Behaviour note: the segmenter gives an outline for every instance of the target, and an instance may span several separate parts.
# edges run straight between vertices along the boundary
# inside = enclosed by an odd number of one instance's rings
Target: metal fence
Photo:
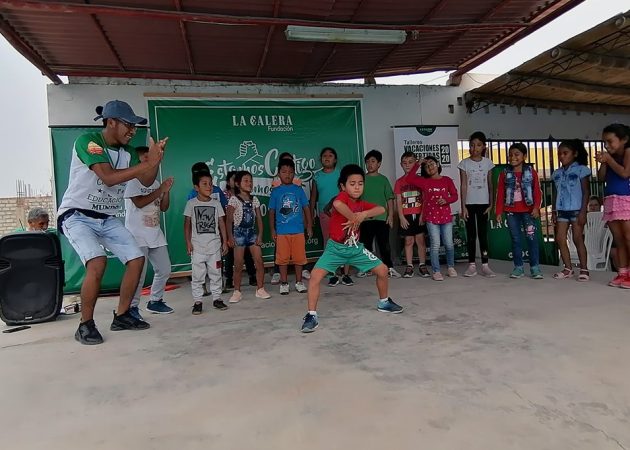
[[[526,139],[520,140],[516,139],[487,141],[487,156],[496,164],[507,164],[508,150],[513,143],[519,142],[525,145],[528,150],[527,161],[533,165],[539,176],[542,193],[541,222],[543,234],[546,240],[552,240],[554,235],[554,229],[551,218],[552,194],[552,188],[551,173],[560,166],[557,149],[563,139],[550,138],[538,140]],[[595,154],[604,150],[603,143],[599,141],[583,141],[589,157],[589,166],[592,172],[590,183],[591,194],[603,198],[603,183],[597,181],[596,177],[597,165],[595,158]],[[461,139],[458,143],[459,157],[460,161],[469,156],[469,142]]]

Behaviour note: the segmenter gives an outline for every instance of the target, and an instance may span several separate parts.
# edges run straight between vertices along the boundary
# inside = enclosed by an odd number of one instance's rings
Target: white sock
[[[381,299],[378,301],[382,302],[386,302],[390,299],[388,298],[383,298],[385,299]]]
[[[315,311],[308,311],[308,313],[317,317],[317,312]]]

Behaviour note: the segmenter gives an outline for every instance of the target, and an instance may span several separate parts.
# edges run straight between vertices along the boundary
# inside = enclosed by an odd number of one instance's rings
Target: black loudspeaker
[[[0,318],[9,325],[35,323],[53,320],[58,316],[63,301],[64,267],[59,239],[55,234],[44,232],[26,232],[6,235],[0,239]]]

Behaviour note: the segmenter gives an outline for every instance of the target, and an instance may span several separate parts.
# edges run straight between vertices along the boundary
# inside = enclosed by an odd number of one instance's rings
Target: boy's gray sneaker
[[[317,316],[309,313],[308,313],[304,316],[303,320],[303,324],[301,330],[301,332],[306,333],[310,333],[314,331],[318,326],[318,321]]]

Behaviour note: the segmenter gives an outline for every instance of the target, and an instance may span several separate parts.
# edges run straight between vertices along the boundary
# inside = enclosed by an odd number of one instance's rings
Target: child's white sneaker
[[[307,288],[304,283],[300,281],[295,283],[295,290],[299,293],[305,293],[307,292]]]

